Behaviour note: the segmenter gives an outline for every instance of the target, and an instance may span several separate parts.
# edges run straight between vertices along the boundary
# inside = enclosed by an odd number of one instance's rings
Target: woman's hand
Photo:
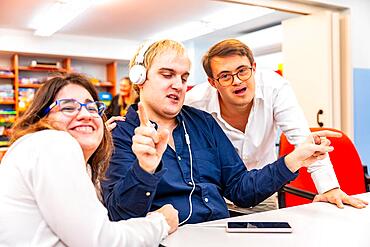
[[[169,234],[173,233],[178,227],[179,221],[178,215],[178,211],[170,204],[167,204],[163,206],[159,209],[155,211],[162,214],[163,214],[167,222],[167,223],[170,227]]]
[[[105,122],[105,124],[106,128],[110,131],[114,129],[115,128],[117,124],[116,125],[116,121],[125,121],[125,117],[119,116],[114,116],[112,117]]]

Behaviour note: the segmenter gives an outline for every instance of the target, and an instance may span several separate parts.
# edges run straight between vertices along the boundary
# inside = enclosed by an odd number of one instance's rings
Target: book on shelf
[[[19,95],[18,100],[19,98],[19,104],[18,102],[19,110],[21,111],[25,111],[33,99],[34,98],[36,89],[32,88],[19,88],[18,95]]]

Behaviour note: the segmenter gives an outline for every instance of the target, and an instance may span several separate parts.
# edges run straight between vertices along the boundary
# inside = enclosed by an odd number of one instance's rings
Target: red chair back
[[[311,131],[326,130],[336,131],[342,133],[342,137],[338,138],[327,138],[331,141],[331,145],[334,147],[334,151],[330,152],[330,159],[342,190],[350,195],[362,193],[366,192],[363,166],[359,156],[355,147],[351,140],[341,131],[329,128],[311,128]],[[316,189],[309,173],[308,173],[306,168],[301,168],[298,177],[288,185],[298,188],[317,193]],[[307,199],[302,198],[288,193],[286,193],[286,207],[309,203],[312,202]],[[294,150],[294,146],[290,144],[284,134],[281,135],[280,142],[279,156],[285,155]]]

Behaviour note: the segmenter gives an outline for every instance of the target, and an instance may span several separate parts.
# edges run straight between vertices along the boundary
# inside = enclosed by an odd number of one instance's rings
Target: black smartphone
[[[249,232],[274,233],[288,233],[292,232],[292,229],[288,222],[227,222],[226,232]]]

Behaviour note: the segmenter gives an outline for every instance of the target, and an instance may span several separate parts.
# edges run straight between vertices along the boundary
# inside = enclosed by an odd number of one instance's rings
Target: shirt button
[[[209,199],[207,197],[203,200],[207,203],[208,203]]]
[[[150,192],[146,192],[145,196],[146,195],[148,197],[152,194]]]
[[[188,183],[189,185],[193,185],[193,184],[190,180]]]
[[[181,157],[179,156],[178,155],[178,160],[181,161]]]

